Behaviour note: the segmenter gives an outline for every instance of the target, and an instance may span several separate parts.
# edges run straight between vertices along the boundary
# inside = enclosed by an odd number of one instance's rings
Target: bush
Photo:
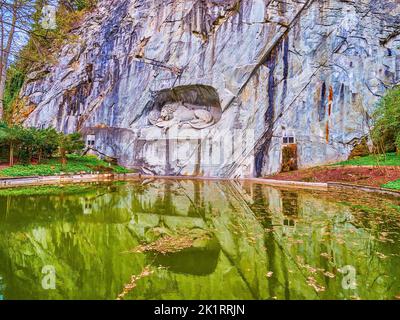
[[[14,177],[31,176],[42,176],[59,175],[61,172],[70,174],[98,172],[103,173],[128,173],[128,170],[120,166],[110,165],[94,156],[89,156],[67,155],[68,161],[65,165],[61,165],[59,159],[52,159],[44,161],[42,164],[32,165],[17,165],[0,170],[0,176]]]
[[[56,24],[56,29],[47,29],[42,27],[42,9],[44,5],[49,4],[49,2],[44,0],[36,0],[34,1],[20,1],[20,5],[24,7],[23,18],[19,16],[18,23],[19,31],[23,30],[29,34],[20,37],[25,43],[18,51],[14,53],[13,62],[8,68],[7,72],[4,96],[4,114],[5,118],[10,120],[20,111],[21,103],[18,95],[27,74],[34,70],[38,71],[43,70],[43,67],[57,62],[57,54],[65,43],[73,41],[80,41],[70,31],[78,26],[87,12],[91,11],[97,5],[97,0],[70,0],[52,1],[52,4],[57,5]],[[45,73],[39,71],[38,76]]]
[[[53,128],[44,129],[30,128],[25,128],[19,125],[12,126],[8,126],[4,123],[0,123],[0,145],[4,148],[8,148],[9,152],[9,161],[10,165],[14,165],[14,158],[16,157],[21,163],[26,164],[33,161],[42,162],[43,160],[52,158],[58,151],[59,153],[63,164],[65,164],[67,154],[80,153],[83,149],[85,145],[84,141],[79,133],[67,134],[59,133]]]
[[[9,116],[11,112],[11,107],[13,103],[17,97],[20,90],[23,84],[25,77],[25,73],[22,69],[15,65],[11,65],[8,69],[7,72],[5,88],[4,95],[4,114]]]
[[[377,109],[373,115],[374,124],[371,136],[375,146],[378,149],[379,153],[392,152],[400,150],[400,85],[387,93],[382,99]]]
[[[74,133],[67,135],[61,134],[59,135],[58,144],[60,152],[61,161],[63,165],[65,165],[67,160],[67,159],[66,155],[69,154],[81,152],[85,146],[85,144],[80,134],[78,133]]]

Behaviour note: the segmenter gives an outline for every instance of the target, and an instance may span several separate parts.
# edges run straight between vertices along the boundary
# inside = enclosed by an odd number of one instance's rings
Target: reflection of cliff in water
[[[221,249],[218,240],[214,237],[208,241],[204,246],[200,247],[188,248],[178,252],[164,255],[162,254],[158,254],[154,256],[154,263],[157,265],[161,265],[165,267],[170,271],[177,273],[205,276],[211,274],[216,270]]]
[[[157,271],[140,281],[129,297],[137,299],[267,299],[276,297],[283,299],[348,298],[355,295],[365,298],[378,296],[389,297],[399,289],[399,281],[395,276],[399,262],[397,214],[392,210],[397,203],[387,199],[372,199],[375,205],[380,207],[366,215],[357,204],[340,200],[342,195],[313,194],[312,192],[280,190],[256,184],[245,183],[153,180],[144,184],[106,185],[97,186],[78,195],[15,197],[0,198],[0,274],[3,278],[3,295],[7,298],[42,298],[114,299],[133,274],[138,274],[149,264]],[[189,234],[198,232],[211,235],[206,240],[197,242],[193,247],[169,254],[143,253],[126,253],[144,243],[151,243],[167,235]],[[345,291],[342,287],[342,275],[337,269],[350,264],[356,268],[359,287],[355,290]],[[48,291],[40,287],[43,265],[53,265],[57,273],[57,289]],[[326,290],[318,292],[308,283],[310,276]],[[389,240],[383,242],[381,233],[390,231],[386,236]],[[384,216],[385,225],[380,223]]]

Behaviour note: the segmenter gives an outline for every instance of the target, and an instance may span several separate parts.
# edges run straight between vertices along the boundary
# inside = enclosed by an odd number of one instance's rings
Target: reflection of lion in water
[[[178,125],[179,129],[180,128],[185,125],[197,129],[201,129],[205,128],[214,124],[214,119],[212,115],[209,111],[200,109],[191,109],[187,107],[182,103],[174,103],[170,104],[166,104],[161,110],[161,112],[155,110],[151,112],[148,117],[149,122],[154,125],[164,129],[165,131],[174,125]]]

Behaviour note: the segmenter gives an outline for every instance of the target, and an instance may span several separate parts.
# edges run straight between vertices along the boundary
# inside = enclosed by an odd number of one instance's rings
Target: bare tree
[[[96,0],[81,1],[83,0],[0,0],[0,103],[0,122],[4,116],[4,103],[6,84],[7,70],[12,62],[19,61],[24,61],[28,62],[28,67],[32,67],[35,62],[42,62],[47,57],[46,52],[56,38],[57,32],[52,32],[40,22],[42,15],[42,10],[46,4],[55,7],[62,8],[70,12],[77,11],[83,6],[89,7],[95,4]],[[31,57],[34,49],[35,54]]]
[[[14,0],[11,6],[6,1],[1,3],[1,39],[0,44],[1,48],[0,63],[0,120],[4,119],[3,118],[4,108],[4,95],[8,62],[10,57],[11,47],[13,43],[17,21],[17,11],[19,4],[20,0]],[[10,17],[9,22],[7,20],[7,16]],[[6,36],[6,31],[8,33]]]
[[[26,44],[27,40],[31,38],[34,33],[32,26],[35,22],[34,14],[41,10],[41,7],[48,1],[42,0],[0,0],[0,74],[0,120],[2,120],[4,115],[4,97],[6,85],[7,69],[9,66],[11,61],[15,60],[22,47]]]

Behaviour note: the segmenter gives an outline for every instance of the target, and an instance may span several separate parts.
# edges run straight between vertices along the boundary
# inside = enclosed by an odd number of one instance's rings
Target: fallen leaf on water
[[[184,249],[189,248],[194,244],[195,237],[188,235],[172,235],[174,236],[167,235],[160,238],[154,242],[149,244],[143,244],[131,250],[130,252],[136,253],[153,252],[157,252],[162,254],[173,253],[178,252]]]
[[[312,287],[313,287],[316,292],[321,292],[325,291],[326,288],[323,286],[317,283],[316,279],[310,276],[310,277],[307,278],[307,284]]]
[[[332,278],[333,278],[336,276],[332,273],[327,271],[327,272],[322,273],[327,277]]]
[[[328,253],[324,252],[325,253],[322,253],[319,255],[325,258],[330,259],[330,255]]]
[[[379,252],[376,252],[376,255],[381,259],[385,259],[388,257],[384,254]]]
[[[305,265],[305,267],[309,272],[313,274],[317,272],[318,270],[318,269],[309,265]]]
[[[123,291],[118,295],[117,300],[123,300],[126,295],[136,287],[136,282],[142,278],[150,275],[155,272],[154,271],[150,269],[150,266],[146,266],[139,275],[132,275],[131,278],[130,283],[126,284],[124,287]]]

